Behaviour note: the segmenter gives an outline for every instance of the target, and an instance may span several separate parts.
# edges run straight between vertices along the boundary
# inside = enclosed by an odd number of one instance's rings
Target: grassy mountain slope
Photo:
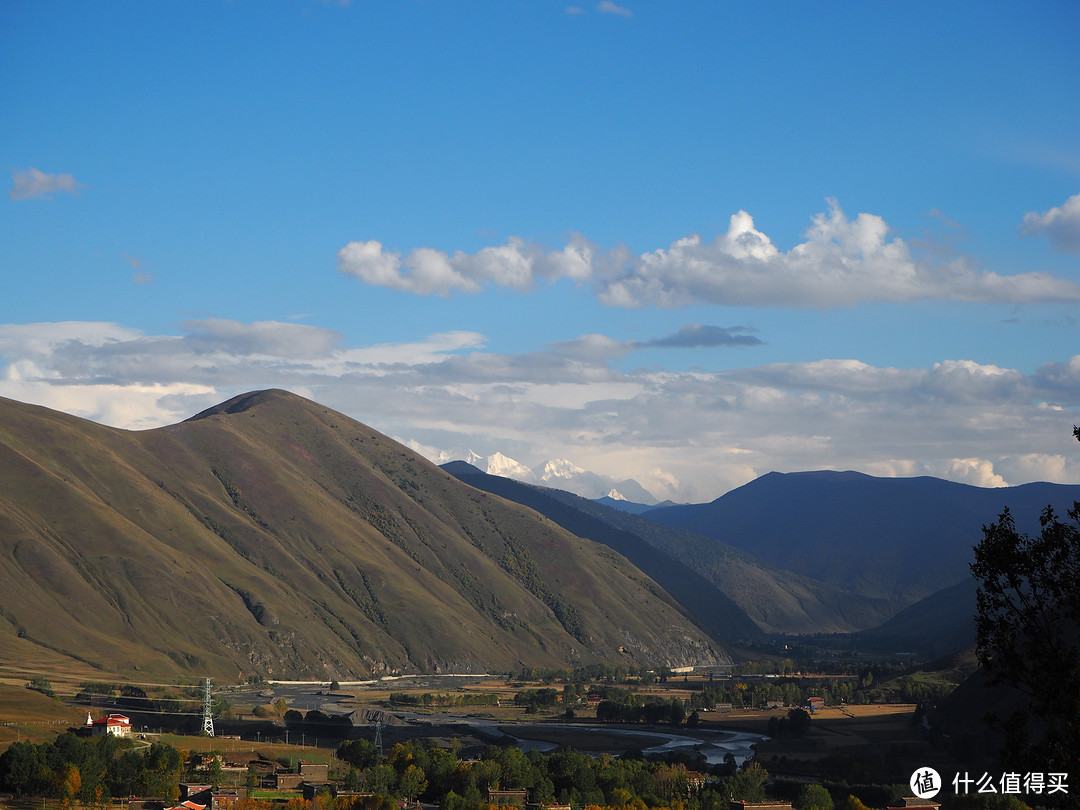
[[[535,513],[465,486],[408,450],[358,422],[289,393],[272,391],[240,396],[178,425],[137,433],[111,429],[44,409],[0,399],[0,633],[110,672],[195,672],[230,678],[254,673],[281,678],[341,679],[401,671],[482,671],[619,659],[639,663],[687,663],[725,660],[724,653],[686,618],[670,595],[613,551],[575,537]]]
[[[799,633],[842,632],[879,624],[895,612],[897,604],[856,595],[758,562],[751,555],[704,536],[681,531],[564,491],[531,486],[506,478],[487,475],[463,462],[453,462],[443,467],[471,484],[536,509],[575,534],[601,542],[619,551],[669,590],[710,630],[724,639],[752,639],[764,632]]]

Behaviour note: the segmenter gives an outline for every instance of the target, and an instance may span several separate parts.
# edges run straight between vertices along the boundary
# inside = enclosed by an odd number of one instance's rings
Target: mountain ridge
[[[747,551],[766,563],[863,595],[894,599],[907,605],[968,578],[973,546],[981,539],[981,526],[994,521],[1007,506],[1023,531],[1037,531],[1039,514],[1050,503],[1061,513],[1080,498],[1080,486],[1039,482],[1004,488],[982,488],[927,476],[908,478],[883,478],[852,471],[811,471],[791,473],[771,472],[708,503],[660,508],[643,513],[647,519],[710,537]]]
[[[585,499],[572,493],[487,474],[464,462],[452,462],[442,467],[476,486],[535,508],[571,531],[613,546],[662,581],[674,583],[670,587],[685,600],[693,612],[697,607],[695,599],[711,605],[718,620],[731,623],[729,628],[716,630],[724,640],[750,640],[764,633],[797,633],[844,632],[871,627],[893,615],[902,606],[883,599],[861,597],[763,563],[746,552],[708,538],[668,527],[594,500]]]
[[[644,664],[725,662],[724,650],[687,620],[678,602],[616,553],[571,535],[533,512],[463,485],[405,447],[350,418],[288,392],[272,390],[239,395],[174,425],[136,433],[106,427],[53,411],[0,398],[0,584],[9,596],[0,613],[0,649],[31,647],[119,674],[201,672],[232,678],[254,675],[331,680],[410,671],[485,671],[615,660]]]

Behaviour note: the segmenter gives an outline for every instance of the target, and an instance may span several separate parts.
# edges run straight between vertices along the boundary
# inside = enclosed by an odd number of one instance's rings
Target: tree
[[[338,758],[361,770],[374,766],[378,759],[378,752],[375,745],[371,741],[360,739],[343,741],[339,746],[336,753]]]
[[[977,655],[992,684],[1007,684],[1022,692],[1027,705],[1004,718],[991,716],[990,721],[1006,732],[1005,758],[1011,765],[1080,773],[1080,586],[1080,501],[1067,511],[1068,521],[1062,521],[1049,506],[1040,515],[1041,532],[1033,538],[1017,531],[1013,517],[1006,508],[996,523],[983,527],[983,539],[975,548],[975,561],[970,567],[979,584],[977,591]],[[1080,428],[1074,428],[1074,436],[1080,441]]]
[[[81,775],[78,766],[71,764],[64,768],[61,775],[60,794],[60,806],[63,810],[67,810],[77,798],[82,785]]]
[[[426,788],[428,783],[423,770],[415,764],[409,764],[400,776],[399,787],[399,792],[402,797],[407,800],[413,800],[423,792]]]
[[[208,774],[210,783],[215,790],[219,789],[224,777],[224,773],[221,756],[213,753],[210,757]]]
[[[678,725],[682,723],[685,717],[685,708],[683,702],[676,697],[671,700],[669,712],[669,720],[672,725]]]
[[[820,784],[808,783],[801,788],[794,806],[800,810],[833,810],[834,806],[833,798],[827,789]]]
[[[852,794],[849,794],[847,798],[842,800],[837,806],[837,810],[871,810],[860,799]]]
[[[812,721],[811,715],[802,708],[795,707],[789,710],[787,717],[790,732],[795,736],[804,736],[809,729]]]
[[[765,768],[755,761],[751,761],[745,768],[727,779],[720,785],[720,791],[726,800],[731,802],[742,801],[753,803],[766,801],[766,790],[765,786],[768,779],[768,773]]]

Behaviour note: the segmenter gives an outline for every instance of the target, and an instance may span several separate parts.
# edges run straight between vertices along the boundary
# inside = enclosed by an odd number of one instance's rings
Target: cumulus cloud
[[[297,324],[210,319],[187,322],[179,335],[152,335],[109,322],[0,325],[0,395],[53,407],[120,427],[144,428],[176,422],[242,391],[277,386],[326,404],[399,439],[431,459],[444,461],[468,447],[505,452],[530,465],[552,458],[567,458],[583,468],[617,478],[633,477],[658,494],[680,500],[708,500],[769,470],[854,469],[882,475],[936,475],[988,487],[1038,480],[1080,481],[1080,459],[1072,452],[1071,426],[1080,422],[1080,356],[1025,374],[1018,370],[966,360],[943,360],[924,368],[887,368],[843,358],[706,372],[678,372],[652,367],[623,372],[608,362],[631,344],[594,334],[516,356],[484,351],[484,335],[468,331],[438,333],[411,343],[348,346],[337,332]],[[696,330],[685,328],[670,336],[691,344]],[[723,335],[705,330],[702,342],[713,344]]]
[[[971,458],[953,459],[946,470],[945,477],[958,482],[970,484],[974,486],[995,488],[1009,486],[1004,478],[995,472],[993,463],[985,459]]]
[[[778,250],[767,235],[756,229],[751,215],[741,211],[731,217],[728,231],[707,244],[696,234],[677,241],[668,248],[641,255],[601,282],[600,299],[617,306],[680,306],[698,302],[731,305],[807,307],[825,308],[854,305],[866,301],[908,302],[926,300],[1030,302],[1080,299],[1080,286],[1038,272],[1008,276],[977,270],[962,258],[940,264],[917,260],[903,239],[889,237],[889,227],[880,216],[862,213],[850,220],[833,200],[828,211],[814,217],[804,241],[785,253]]]
[[[403,258],[400,253],[387,250],[376,240],[350,242],[337,253],[339,270],[366,283],[423,295],[434,294],[448,295],[452,292],[478,292],[487,284],[521,290],[530,289],[538,278],[583,280],[590,275],[593,247],[581,237],[574,237],[561,251],[548,251],[517,238],[511,238],[505,245],[486,247],[474,254],[459,251],[452,255],[430,248],[416,248]]]
[[[378,240],[351,242],[338,252],[338,269],[366,283],[421,294],[476,293],[490,285],[525,291],[542,279],[588,281],[601,302],[616,307],[678,307],[696,304],[829,308],[852,306],[866,301],[905,302],[928,300],[1023,303],[1080,300],[1080,285],[1039,272],[1004,275],[976,268],[970,259],[958,255],[936,260],[917,258],[906,241],[890,235],[888,224],[879,216],[863,213],[849,219],[835,201],[830,200],[827,211],[814,216],[802,242],[783,253],[744,210],[731,216],[728,230],[707,243],[696,233],[639,256],[622,247],[603,251],[578,234],[561,250],[549,250],[517,238],[470,254],[459,251],[452,255],[430,248],[416,248],[405,257],[385,250]]]
[[[1024,235],[1032,236],[1045,235],[1050,241],[1053,247],[1060,252],[1080,254],[1080,193],[1067,199],[1063,205],[1052,208],[1042,213],[1030,212],[1025,215],[1022,222],[1021,231]]]
[[[58,193],[77,193],[82,187],[71,174],[48,174],[32,167],[24,170],[13,170],[13,183],[9,193],[10,199],[14,201],[49,198]]]

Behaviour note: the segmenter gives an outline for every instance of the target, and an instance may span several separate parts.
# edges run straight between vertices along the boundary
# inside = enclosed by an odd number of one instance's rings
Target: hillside
[[[859,644],[889,645],[892,649],[916,651],[925,656],[942,655],[974,646],[976,640],[975,625],[977,583],[972,577],[955,585],[937,592],[909,606],[880,626],[859,632],[854,636]]]
[[[997,489],[975,487],[933,478],[878,478],[854,472],[821,472],[769,473],[707,504],[661,508],[644,513],[648,519],[711,537],[751,554],[765,563],[868,597],[910,603],[969,578],[973,546],[982,538],[981,527],[995,520],[1007,505],[1021,529],[1030,532],[1038,530],[1038,515],[1050,503],[1062,514],[1080,497],[1080,486],[1041,483]]]
[[[670,665],[727,661],[724,652],[686,617],[674,598],[609,548],[577,538],[536,513],[466,486],[407,449],[356,421],[292,394],[268,390],[237,397],[178,425],[142,432],[118,431],[45,409],[0,399],[0,585],[6,594],[0,609],[0,637],[17,637],[19,643],[1,643],[0,650],[38,649],[119,675],[195,673],[234,679],[254,674],[280,678],[340,680],[394,672],[496,671],[600,661]]]
[[[527,484],[508,478],[486,474],[463,461],[442,465],[443,469],[472,486],[532,508],[574,534],[606,545],[621,554],[678,598],[699,624],[717,637],[727,640],[755,639],[761,635],[761,630],[736,604],[697,572],[649,544],[631,532],[619,529],[605,518],[606,507],[602,507],[599,515],[590,514],[583,508],[590,502],[573,494]]]
[[[696,615],[701,624],[724,640],[751,640],[765,633],[808,633],[841,632],[873,626],[891,616],[899,607],[891,602],[862,597],[756,561],[751,555],[707,537],[677,530],[565,491],[529,485],[506,478],[486,474],[463,462],[452,462],[443,467],[469,484],[533,508],[573,533],[611,546],[664,586]]]

